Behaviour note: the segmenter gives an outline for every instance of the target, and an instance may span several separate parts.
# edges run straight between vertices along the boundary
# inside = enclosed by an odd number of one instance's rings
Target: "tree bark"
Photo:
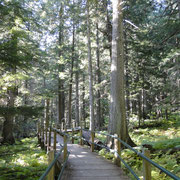
[[[75,46],[75,27],[73,23],[72,41],[72,57],[71,64],[70,75],[69,90],[69,94],[68,109],[68,126],[71,127],[72,115],[72,88],[73,76],[73,72],[74,62],[75,54],[74,50]]]
[[[85,99],[85,76],[83,73],[83,81],[82,94],[82,101],[81,112],[82,116],[82,120],[85,124],[86,117],[86,113],[85,108],[86,104]]]
[[[137,96],[138,106],[138,113],[139,127],[141,126],[142,112],[142,108],[141,110],[142,106],[142,100],[141,95],[142,97],[141,91],[140,89]]]
[[[75,117],[77,126],[79,126],[80,125],[79,120],[79,71],[78,73],[79,68],[78,64],[78,60],[76,60],[76,68],[75,77],[76,91],[76,97],[75,102],[76,100],[75,107]]]
[[[130,97],[129,84],[129,75],[128,60],[128,54],[127,41],[127,37],[126,33],[124,33],[125,35],[125,64],[126,78],[125,76],[126,84],[126,108],[127,114],[126,112],[127,116],[127,120],[129,123],[130,108],[130,102],[129,95]]]
[[[122,2],[121,0],[114,0],[113,3],[113,21],[112,42],[112,53],[111,74],[111,95],[110,116],[110,121],[109,128],[110,134],[116,134],[114,133],[119,134],[121,139],[126,141],[127,137],[126,138],[127,132],[126,117],[125,110],[125,106],[124,85],[124,62],[123,41],[123,23],[122,4],[121,6]]]
[[[97,69],[96,72],[97,76],[97,80],[98,86],[99,86],[101,82],[101,78],[100,63],[100,53],[99,38],[99,32],[98,28],[99,30],[98,25],[99,21],[98,20],[98,12],[97,14],[98,8],[98,1],[97,3],[96,11],[97,15],[96,30],[96,56]],[[101,97],[100,88],[98,87],[97,93],[96,98],[97,96],[97,114],[96,112],[97,124],[98,130],[100,130],[103,125],[103,120],[101,116]]]
[[[124,52],[123,31],[123,21],[122,4],[122,0],[113,0],[113,21],[112,42],[112,53],[111,74],[111,97],[110,102],[111,100],[110,109],[110,114],[109,133],[112,134],[118,134],[123,141],[130,143],[130,145],[134,145],[134,144],[129,136],[127,126],[126,114],[125,105],[124,81]]]
[[[3,124],[3,130],[2,135],[3,139],[3,143],[14,144],[15,142],[15,140],[13,134],[13,125],[14,115],[10,114],[6,114],[4,123]],[[8,93],[7,106],[9,108],[14,108],[14,104],[16,95],[16,88],[14,84],[12,88],[11,86],[9,90],[8,88],[7,95]],[[16,74],[16,67],[12,68],[10,70],[13,76],[14,75]]]
[[[49,117],[50,103],[50,99],[46,99],[46,107],[45,116],[46,124],[46,128],[50,127],[49,126]]]
[[[90,35],[91,37],[90,21],[89,6],[89,0],[87,0],[87,23],[88,39],[88,66],[89,82],[89,91],[90,107],[90,130],[94,130],[95,123],[94,122],[94,100],[93,85],[93,81],[92,66],[91,48],[91,42]]]
[[[57,112],[58,118],[58,122],[57,122],[60,127],[61,127],[61,124],[64,119],[65,106],[64,95],[64,85],[63,78],[59,77],[59,74],[58,76],[58,114]],[[59,15],[59,39],[58,41],[60,48],[63,48],[61,47],[63,43],[63,16],[64,10],[63,10],[64,8],[62,3],[60,8]],[[64,72],[64,66],[63,64],[59,64],[58,70],[59,68],[59,73],[62,72]],[[62,51],[62,50],[63,49],[59,49],[59,57],[61,62],[62,54],[63,56]]]
[[[108,8],[109,0],[104,0],[103,2],[106,15],[106,34],[108,42],[108,47],[109,51],[110,59],[112,58],[112,25],[110,19],[110,17]]]
[[[180,20],[180,0],[177,0],[178,4],[178,6],[179,18]]]

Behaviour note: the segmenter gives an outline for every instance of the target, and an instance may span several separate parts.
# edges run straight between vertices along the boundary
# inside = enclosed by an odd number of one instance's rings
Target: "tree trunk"
[[[108,42],[108,46],[110,57],[111,60],[112,58],[112,27],[110,19],[109,11],[108,8],[109,0],[104,0],[103,2],[105,10],[106,16],[106,33]]]
[[[177,0],[178,4],[178,6],[179,18],[180,20],[180,0]]]
[[[46,107],[45,116],[46,124],[46,128],[50,127],[49,126],[49,115],[50,105],[49,107],[50,103],[50,100],[48,99],[46,99]]]
[[[86,117],[86,113],[85,108],[86,104],[85,99],[85,76],[83,73],[83,81],[82,94],[82,104],[81,108],[82,120],[85,124],[86,122],[85,121]]]
[[[110,134],[118,134],[122,140],[128,143],[133,146],[135,145],[131,139],[128,133],[127,123],[126,116],[125,103],[124,82],[124,55],[123,28],[123,21],[122,4],[122,0],[113,0],[113,18],[112,49],[112,53],[111,74],[111,93],[110,116],[109,129],[108,129]]]
[[[140,89],[137,96],[138,106],[138,114],[139,126],[140,128],[142,116],[142,109],[140,108],[142,108],[141,104],[142,106],[141,99],[142,99],[141,96],[141,91]]]
[[[74,58],[75,54],[74,50],[75,46],[75,27],[73,23],[73,27],[72,40],[72,59],[71,64],[70,75],[69,90],[69,94],[68,109],[68,126],[71,127],[72,115],[72,90],[73,74],[74,59],[75,57]]]
[[[90,26],[90,22],[89,7],[89,0],[87,0],[87,23],[88,39],[88,66],[89,82],[89,91],[90,107],[90,130],[94,131],[94,123],[95,125],[94,120],[94,101],[93,86],[93,81],[92,66],[91,48],[91,40],[90,38],[91,34],[90,36],[91,31]]]
[[[111,97],[110,114],[109,133],[112,134],[118,134],[122,140],[127,141],[127,125],[126,120],[125,105],[124,84],[124,62],[123,41],[123,23],[122,4],[121,6],[122,2],[121,0],[114,0],[113,3],[113,21],[112,42],[112,53],[111,74]]]
[[[75,117],[77,126],[81,125],[79,123],[79,71],[78,73],[79,68],[78,64],[78,60],[76,60],[76,68],[75,77],[76,91],[76,96],[75,111]]]
[[[57,112],[58,116],[58,122],[57,122],[60,127],[61,127],[61,124],[64,119],[65,105],[64,89],[64,85],[63,78],[58,76],[58,114]],[[64,9],[63,4],[62,2],[59,13],[59,22],[60,20],[59,29],[59,44],[60,48],[61,48],[61,47],[63,43],[63,14],[64,12],[63,7]],[[63,64],[59,64],[59,73],[62,72],[64,72],[64,66]],[[62,55],[62,50],[63,49],[59,49],[59,57],[61,62],[61,57],[63,54]]]
[[[100,55],[99,48],[100,50],[99,41],[99,33],[98,22],[99,24],[98,19],[98,13],[97,15],[96,30],[96,56],[97,70],[96,75],[97,73],[97,80],[98,86],[100,85],[101,81],[100,63]],[[100,88],[98,87],[97,93],[96,98],[97,96],[97,117],[96,115],[97,121],[97,125],[99,131],[103,125],[103,120],[101,116],[101,99]],[[97,3],[96,12],[97,14],[98,9],[98,5]]]
[[[13,134],[13,125],[14,115],[10,114],[6,114],[4,123],[3,124],[3,130],[2,135],[3,139],[3,143],[14,144],[15,142],[15,140]],[[7,107],[10,108],[14,108],[14,104],[16,95],[16,88],[14,84],[12,88],[11,86],[10,88],[7,92],[8,96],[7,103]],[[15,67],[11,69],[12,75],[16,74],[16,67]]]
[[[130,108],[130,102],[129,95],[130,97],[129,84],[129,75],[128,60],[128,54],[127,41],[127,37],[126,33],[124,33],[125,35],[125,66],[126,78],[125,76],[126,84],[126,108],[127,114],[126,112],[127,116],[127,120],[129,123]]]

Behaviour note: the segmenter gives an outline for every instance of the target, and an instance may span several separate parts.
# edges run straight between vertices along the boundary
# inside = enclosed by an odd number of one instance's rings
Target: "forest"
[[[45,127],[50,126],[65,129],[76,127],[83,127],[91,131],[96,131],[112,135],[116,134],[120,139],[136,149],[148,148],[151,154],[151,159],[177,176],[180,176],[180,118],[179,113],[180,63],[180,0],[73,0],[0,0],[0,180],[19,179],[38,179],[48,166],[46,152],[39,147],[37,137],[37,126]],[[141,160],[134,154],[123,146],[122,156],[135,170],[140,177],[142,176],[140,171],[142,167]],[[152,180],[167,180],[170,178],[159,170],[152,168]],[[110,148],[114,148],[114,142],[110,143],[110,138],[100,135],[96,137]],[[103,149],[96,153],[108,159],[114,161],[114,156],[109,152]],[[134,179],[123,165],[122,168],[129,177]]]

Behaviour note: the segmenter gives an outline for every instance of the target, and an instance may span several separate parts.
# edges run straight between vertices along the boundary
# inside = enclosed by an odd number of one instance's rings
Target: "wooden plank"
[[[54,132],[54,136],[53,139],[54,141],[53,146],[55,152],[56,150],[56,138],[57,134],[55,130]]]
[[[114,146],[115,144],[114,148],[117,153],[116,155],[115,153],[115,164],[120,167],[121,165],[121,161],[119,157],[118,156],[118,155],[121,156],[121,144],[119,140],[115,138],[114,139]],[[115,135],[115,137],[120,137],[117,135]]]
[[[129,179],[118,166],[115,166],[112,162],[107,160],[100,156],[95,152],[91,152],[91,149],[86,148],[82,146],[75,144],[70,144],[68,143],[67,147],[70,152],[70,155],[68,161],[68,165],[66,169],[65,170],[62,180],[118,180],[129,180]],[[63,139],[58,133],[56,139],[58,139],[56,140],[62,144],[66,142],[68,138]],[[61,147],[57,145],[56,149],[60,149]],[[64,156],[63,160],[65,158],[65,154]]]
[[[51,163],[54,159],[54,151],[53,150],[49,152],[48,155],[48,163],[50,166]],[[54,180],[54,165],[48,174],[48,180]]]
[[[64,135],[64,162],[66,160],[67,154],[67,143],[66,145],[67,141],[67,137],[68,136]]]
[[[94,152],[94,143],[95,133],[93,132],[91,132],[91,140],[92,142],[91,147],[91,151]]]
[[[147,160],[143,159],[143,180],[151,180],[151,165]],[[143,149],[143,153],[146,157],[150,158],[150,151],[147,149]]]

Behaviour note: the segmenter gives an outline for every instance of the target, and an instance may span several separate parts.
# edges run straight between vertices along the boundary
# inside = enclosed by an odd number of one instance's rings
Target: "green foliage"
[[[0,179],[4,180],[19,179],[19,180],[23,179],[32,180],[39,179],[39,178],[47,167],[47,156],[45,152],[41,150],[37,143],[37,138],[28,138],[24,139],[20,140],[22,141],[17,141],[15,145],[6,145],[0,146],[0,169],[1,173],[0,175]]]
[[[18,107],[2,107],[1,105],[0,110],[0,115],[2,116],[6,116],[10,113],[14,115],[23,115],[29,117],[36,116],[36,117],[40,115],[43,109],[43,107],[24,106]]]
[[[95,135],[97,139],[99,139],[101,142],[106,143],[107,140],[105,135],[100,134],[96,133],[96,135]],[[105,131],[99,131],[102,133],[108,133]]]
[[[112,160],[114,159],[114,154],[110,152],[108,152],[104,149],[103,149],[99,151],[99,155],[102,156],[107,159]]]
[[[180,129],[179,114],[177,113],[173,113],[169,118],[169,120],[163,120],[163,119],[157,122],[155,121],[150,120],[144,123],[147,125],[155,125],[161,124],[161,126],[154,126],[150,128],[140,129],[142,128],[134,129],[134,130],[131,134],[132,139],[140,146],[144,144],[148,144],[152,145],[153,149],[156,150],[153,155],[152,153],[151,155],[151,159],[160,165],[178,176],[180,176],[180,170],[179,166],[180,160],[180,153],[178,152],[171,154],[168,153],[171,151],[167,151],[167,154],[160,150],[164,150],[171,149],[180,145]],[[127,150],[123,150],[122,155],[123,159],[124,157],[127,163],[131,165],[133,169],[135,169],[139,176],[142,176],[142,160],[137,157],[132,151]],[[157,168],[153,167],[152,168],[152,172],[153,180],[160,179],[165,180],[169,180],[172,178],[167,177],[164,173],[160,172]],[[127,171],[125,167],[123,169]]]

